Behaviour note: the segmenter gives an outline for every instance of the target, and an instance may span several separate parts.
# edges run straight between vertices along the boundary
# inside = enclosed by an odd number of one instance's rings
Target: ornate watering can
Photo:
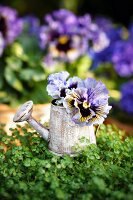
[[[51,103],[50,120],[50,124],[49,129],[48,129],[38,122],[32,117],[33,103],[32,101],[28,101],[21,106],[16,113],[13,119],[14,122],[20,122],[27,121],[44,139],[48,142],[49,150],[58,155],[60,155],[67,154],[72,155],[76,153],[73,148],[77,143],[80,147],[84,147],[89,143],[83,142],[81,144],[81,138],[85,138],[85,139],[89,140],[90,144],[94,143],[95,145],[96,143],[96,139],[93,125],[89,126],[84,126],[82,127],[77,124],[73,123],[71,119],[71,114],[67,113],[65,108],[61,106],[55,106],[55,105]]]

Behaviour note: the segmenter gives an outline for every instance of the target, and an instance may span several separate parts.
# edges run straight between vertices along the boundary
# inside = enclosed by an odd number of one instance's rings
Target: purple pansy
[[[63,104],[67,111],[67,112],[72,114],[72,119],[76,124],[85,125],[99,124],[103,123],[104,119],[106,118],[108,113],[111,108],[112,107],[108,105],[108,100],[109,96],[108,95],[108,91],[103,83],[94,79],[90,78],[88,78],[82,82],[77,89],[73,89],[70,93],[67,94],[64,100]]]
[[[113,50],[112,61],[114,65],[114,67],[116,71],[120,76],[124,77],[128,77],[133,75],[133,41],[131,40],[122,40],[118,42],[115,45]]]
[[[123,84],[121,87],[121,94],[122,94],[121,98],[120,103],[122,110],[130,114],[133,114],[133,80],[132,80],[128,82]]]
[[[20,33],[21,33],[23,25],[22,20],[18,19],[16,10],[13,9],[5,6],[0,6],[0,33],[1,33],[4,40],[5,45],[11,44]]]
[[[68,78],[69,74],[69,73],[65,71],[53,74],[51,74],[48,78],[48,84],[47,88],[48,94],[52,96],[53,97],[55,101],[53,102],[57,105],[65,106],[67,113],[70,113],[72,117],[72,121],[82,126],[86,125],[99,124],[103,123],[104,120],[112,107],[108,105],[108,91],[104,84],[100,81],[96,81],[96,80],[92,78],[88,78],[84,80],[79,79],[81,78],[76,77]]]
[[[47,51],[47,55],[45,56],[48,56],[59,61],[71,62],[73,61],[82,55],[86,54],[87,53],[88,45],[87,41],[88,35],[88,28],[90,21],[90,20],[89,16],[79,17],[78,17],[68,10],[62,9],[61,10],[55,11],[53,13],[46,15],[45,20],[45,25],[41,27],[40,32],[40,46]],[[88,19],[88,23],[84,23],[87,21]]]
[[[90,27],[90,39],[89,37],[90,45],[90,50],[96,52],[94,53],[98,53],[102,51],[109,46],[110,42],[110,41],[105,32],[101,29],[94,23],[92,23]]]
[[[62,72],[49,75],[48,79],[48,83],[47,90],[48,94],[54,98],[55,99],[59,99],[61,97],[62,89],[64,89],[66,84],[66,79],[68,78],[69,74],[69,73],[64,71]]]
[[[121,40],[123,34],[123,30],[122,27],[117,27],[113,25],[111,21],[104,18],[97,18],[95,21],[95,22],[98,27],[99,35],[99,37],[101,33],[101,35],[98,45],[99,51],[95,51],[95,49],[90,49],[89,54],[93,60],[92,67],[92,69],[95,69],[99,64],[108,62],[112,63],[112,56],[114,48],[114,47],[116,43],[117,42]],[[103,48],[100,48],[101,47]]]
[[[51,28],[56,29],[54,28],[59,28],[59,31],[63,31],[61,30],[64,29],[69,26],[72,28],[73,26],[73,24],[74,26],[76,22],[77,24],[77,18],[71,11],[63,9],[58,10],[51,12],[53,13],[47,14],[44,18],[45,21]],[[72,31],[74,29],[70,30]],[[63,28],[62,26],[63,23]]]
[[[59,100],[56,102],[61,103],[62,103],[62,98],[64,98],[65,97],[67,92],[68,92],[74,88],[77,88],[78,85],[81,80],[81,79],[77,77],[69,78],[68,80],[69,73],[65,71],[63,71],[58,73],[52,74],[48,77],[48,81],[47,90],[48,94],[54,98],[54,99]]]
[[[100,33],[97,32],[94,37],[93,42],[94,40],[93,44],[94,42],[93,47],[94,52],[96,52],[97,53],[102,51],[109,46],[110,42],[109,38],[107,36],[104,32],[100,31],[98,32]]]

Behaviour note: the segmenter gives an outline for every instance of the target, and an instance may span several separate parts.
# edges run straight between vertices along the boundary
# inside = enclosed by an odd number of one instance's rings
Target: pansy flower
[[[49,75],[48,80],[47,91],[50,96],[51,96],[55,99],[59,99],[61,97],[66,84],[66,79],[68,78],[69,74],[68,72],[64,71],[63,71],[59,73],[56,73]]]
[[[0,32],[4,40],[5,45],[11,44],[17,36],[21,33],[23,25],[22,20],[18,19],[16,10],[13,9],[5,6],[0,6]]]
[[[58,73],[52,74],[48,77],[48,81],[47,90],[48,94],[53,97],[53,98],[57,100],[56,103],[61,104],[62,104],[62,102],[68,92],[73,89],[78,87],[78,85],[81,81],[81,79],[77,77],[75,77],[67,79],[69,75],[69,73],[65,71],[63,71]]]
[[[106,118],[108,113],[111,108],[112,107],[108,105],[108,100],[109,96],[108,95],[108,91],[103,83],[94,79],[90,78],[88,78],[81,83],[80,83],[78,88],[74,89],[70,92],[68,93],[64,99],[64,100],[63,104],[67,111],[67,112],[72,114],[72,120],[77,124],[79,124],[83,126],[86,125],[99,124],[103,123],[104,119]]]
[[[94,25],[98,27],[97,30],[98,31],[92,31],[93,34],[93,32],[96,33],[92,35],[92,48],[89,49],[89,55],[93,60],[91,68],[94,69],[100,64],[109,62],[112,63],[112,56],[114,48],[114,46],[116,43],[116,42],[120,41],[123,36],[124,33],[123,28],[118,26],[118,27],[113,25],[113,24],[110,20],[103,18],[96,18]]]
[[[45,20],[45,25],[42,26],[40,30],[40,46],[47,51],[45,59],[46,62],[47,60],[47,56],[52,59],[59,61],[67,62],[71,62],[78,58],[82,55],[87,54],[88,46],[88,37],[89,33],[88,32],[90,20],[89,16],[79,17],[78,17],[71,12],[64,9],[60,9],[62,10],[54,11],[53,13],[46,15]],[[88,23],[84,22],[88,21]]]
[[[102,51],[108,47],[110,43],[110,40],[105,32],[96,25],[98,24],[92,23],[90,27],[90,31],[91,35],[90,33],[89,44],[89,48],[90,46],[89,50],[94,51],[96,53],[98,53]]]
[[[118,74],[119,75],[123,77],[129,77],[133,75],[133,40],[120,40],[122,41],[118,41],[114,46],[112,57],[112,62],[116,71]]]

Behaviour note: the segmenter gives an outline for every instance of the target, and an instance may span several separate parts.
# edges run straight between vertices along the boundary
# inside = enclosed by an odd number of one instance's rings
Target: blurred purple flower
[[[18,19],[16,10],[13,9],[5,6],[0,6],[0,32],[2,35],[3,36],[5,45],[11,44],[21,32],[23,27],[23,25],[22,20]]]
[[[67,111],[67,112],[72,114],[72,120],[76,123],[84,126],[85,125],[99,124],[103,123],[104,119],[106,118],[108,113],[111,108],[112,107],[108,105],[108,100],[109,96],[108,95],[108,91],[103,83],[94,79],[90,78],[88,78],[81,83],[79,83],[78,89],[73,89],[72,91],[67,94],[64,100],[63,104]]]
[[[113,25],[111,20],[107,18],[103,17],[96,17],[95,20],[95,22],[102,31],[106,32],[111,29],[112,29],[112,27]]]
[[[91,35],[89,41],[90,39],[90,49],[89,47],[90,51],[91,51],[95,53],[98,53],[102,51],[108,47],[110,43],[110,39],[109,39],[104,31],[100,30],[98,26],[96,24],[92,24],[91,27]]]
[[[40,22],[38,18],[32,15],[27,15],[29,16],[26,16],[22,19],[26,30],[31,34],[37,36],[38,36],[39,32],[40,24]]]
[[[120,76],[124,77],[128,77],[132,75],[133,75],[133,41],[127,40],[128,41],[124,40],[120,40],[122,41],[118,41],[114,46],[112,58],[112,61],[114,65],[114,67],[116,71]]]
[[[50,56],[54,59],[61,61],[69,62],[73,61],[82,55],[86,53],[87,53],[88,47],[88,41],[87,43],[88,35],[88,29],[90,21],[90,17],[87,15],[83,17],[78,17],[76,16],[71,12],[64,9],[60,9],[62,10],[54,11],[53,13],[46,15],[45,20],[45,25],[41,27],[40,32],[40,44],[41,48],[45,49]],[[88,23],[85,22],[87,21]]]
[[[130,114],[133,114],[133,80],[132,80],[128,82],[123,84],[121,88],[121,92],[122,96],[121,95],[120,105],[123,111],[124,111]]]
[[[112,56],[114,48],[115,43],[121,39],[123,35],[123,31],[122,27],[118,27],[114,26],[112,22],[109,20],[105,18],[99,18],[101,17],[97,18],[96,17],[95,24],[98,26],[97,37],[98,35],[97,40],[96,47],[98,48],[94,48],[90,49],[89,54],[92,59],[93,59],[92,68],[93,69],[95,69],[99,64],[109,62],[111,63],[112,61]],[[94,50],[96,49],[99,49],[99,51]]]
[[[52,28],[53,29],[54,29],[58,28],[60,32],[61,31],[65,32],[64,31],[63,29],[66,29],[67,31],[68,27],[70,27],[73,29],[68,31],[73,31],[74,28],[76,28],[72,26],[74,25],[75,27],[75,25],[77,22],[77,18],[71,11],[63,9],[61,9],[59,10],[53,11],[52,13],[48,14],[44,17],[44,19],[48,26]]]

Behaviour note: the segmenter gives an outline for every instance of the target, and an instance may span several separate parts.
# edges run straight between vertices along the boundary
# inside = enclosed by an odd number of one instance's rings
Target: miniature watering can
[[[92,143],[96,144],[96,139],[93,125],[89,126],[84,126],[82,127],[74,123],[71,119],[71,115],[67,113],[65,108],[64,107],[55,105],[51,103],[50,120],[50,124],[49,129],[48,129],[38,122],[32,117],[33,103],[32,101],[28,101],[21,106],[16,113],[13,119],[14,122],[20,122],[27,121],[44,139],[48,142],[49,150],[58,155],[60,155],[67,154],[72,155],[76,153],[73,148],[77,144],[82,147],[86,146],[89,143],[83,142],[81,142],[80,138],[84,138],[88,140],[91,145]]]

